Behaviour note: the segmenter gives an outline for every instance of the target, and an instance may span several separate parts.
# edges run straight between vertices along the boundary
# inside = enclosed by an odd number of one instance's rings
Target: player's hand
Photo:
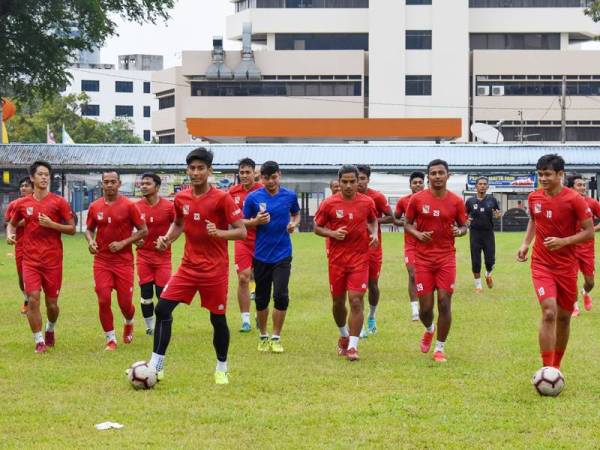
[[[216,225],[208,220],[205,220],[206,224],[207,231],[209,236],[217,238],[220,238],[220,231],[222,230],[217,229]]]
[[[170,245],[170,242],[167,236],[159,236],[155,242],[155,248],[159,251],[164,251],[168,249]]]
[[[517,253],[517,261],[522,262],[524,262],[528,260],[527,255],[529,248],[529,246],[525,245],[521,245]]]
[[[94,255],[97,254],[98,250],[98,246],[96,241],[94,240],[93,240],[88,243],[88,249],[90,253],[90,254]]]
[[[425,243],[431,242],[432,240],[433,231],[425,231],[423,232],[419,232],[417,236],[417,239],[422,242]]]
[[[137,246],[136,247],[140,248],[144,246],[144,242],[145,243],[143,239],[138,240],[133,243]]]
[[[453,236],[457,237],[461,237],[465,235],[466,233],[465,231],[455,225],[452,226]]]
[[[46,215],[41,213],[39,215],[38,213],[38,218],[39,224],[43,227],[44,227],[48,228],[52,226],[54,222]]]
[[[287,224],[287,230],[289,234],[293,234],[295,232],[296,228],[297,225],[295,223],[291,222]]]
[[[379,245],[379,241],[377,233],[375,233],[370,236],[369,248],[377,248]]]
[[[548,237],[544,239],[544,244],[547,249],[551,251],[555,251],[558,250],[566,245],[566,241],[562,238],[554,237]]]
[[[269,223],[270,221],[270,214],[267,212],[259,212],[256,217],[256,220],[259,225],[264,225]]]
[[[8,245],[16,245],[17,241],[16,240],[16,234],[8,234],[7,232],[6,240]]]
[[[110,243],[108,247],[111,252],[114,253],[115,253],[121,250],[125,247],[125,244],[122,242],[124,241],[114,241]]]
[[[497,219],[501,218],[502,213],[501,212],[501,211],[497,209],[493,209],[492,211],[493,213],[493,217]]]
[[[336,230],[332,231],[332,238],[340,241],[344,240],[347,234],[347,231],[346,226],[342,226]]]

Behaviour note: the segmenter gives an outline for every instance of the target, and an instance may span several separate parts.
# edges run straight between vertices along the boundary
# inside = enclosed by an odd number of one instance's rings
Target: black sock
[[[153,352],[161,355],[165,355],[171,338],[171,331],[173,318],[172,317],[172,312],[179,303],[160,299],[155,310],[156,317],[156,321],[154,333],[154,339]]]
[[[230,334],[225,315],[221,315],[210,313],[210,320],[214,330],[213,337],[213,344],[218,361],[225,362],[227,359],[230,336]]]

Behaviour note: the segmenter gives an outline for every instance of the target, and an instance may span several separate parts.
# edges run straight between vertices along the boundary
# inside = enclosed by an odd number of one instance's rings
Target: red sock
[[[541,354],[542,359],[544,367],[549,366],[553,366],[554,360],[554,351],[542,351]]]
[[[564,355],[566,349],[555,349],[554,353],[554,357],[552,366],[558,369],[560,369],[561,362]]]

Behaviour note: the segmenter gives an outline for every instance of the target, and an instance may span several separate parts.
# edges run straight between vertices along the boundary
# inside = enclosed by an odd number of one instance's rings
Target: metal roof
[[[561,154],[571,170],[600,171],[600,145],[455,145],[451,144],[425,145],[313,144],[216,144],[204,146],[213,150],[215,156],[213,164],[216,170],[229,170],[237,167],[237,161],[245,157],[251,157],[259,164],[269,160],[276,160],[284,170],[296,172],[328,172],[336,170],[341,164],[368,164],[375,170],[401,172],[422,168],[430,161],[437,158],[445,159],[453,171],[477,170],[483,172],[531,170],[540,156],[549,153]],[[0,169],[24,168],[37,159],[48,160],[57,170],[78,171],[89,171],[111,168],[122,170],[182,170],[185,166],[185,157],[198,144],[141,145],[85,144],[72,145],[52,144],[15,144],[0,145]]]

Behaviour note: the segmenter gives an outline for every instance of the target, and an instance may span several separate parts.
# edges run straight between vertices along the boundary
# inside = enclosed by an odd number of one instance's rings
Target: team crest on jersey
[[[239,205],[240,201],[240,197],[238,196],[237,195],[234,199],[235,204],[238,205]]]
[[[26,210],[27,215],[31,216],[32,214],[33,216],[34,208],[32,207],[27,207]]]
[[[429,214],[430,210],[430,206],[428,205],[423,205],[422,212],[425,214]]]
[[[353,220],[353,213],[349,213],[349,220]]]
[[[473,207],[474,210],[477,210],[478,208],[478,204],[474,204]]]
[[[99,221],[103,220],[103,212],[99,212],[97,215],[97,220],[99,220]]]
[[[340,219],[344,217],[344,211],[342,210],[336,210],[336,217]]]
[[[189,215],[189,209],[190,209],[189,205],[185,204],[182,209],[184,215]]]
[[[146,219],[146,214],[144,213],[141,214],[141,219],[145,221]]]
[[[200,219],[200,213],[195,213],[194,212],[193,217],[195,221],[199,221]]]
[[[150,218],[150,223],[153,223],[154,222],[153,218],[154,220],[153,216],[151,217]]]
[[[534,206],[534,213],[538,214],[541,213],[542,209],[542,207],[541,203],[536,203]]]

